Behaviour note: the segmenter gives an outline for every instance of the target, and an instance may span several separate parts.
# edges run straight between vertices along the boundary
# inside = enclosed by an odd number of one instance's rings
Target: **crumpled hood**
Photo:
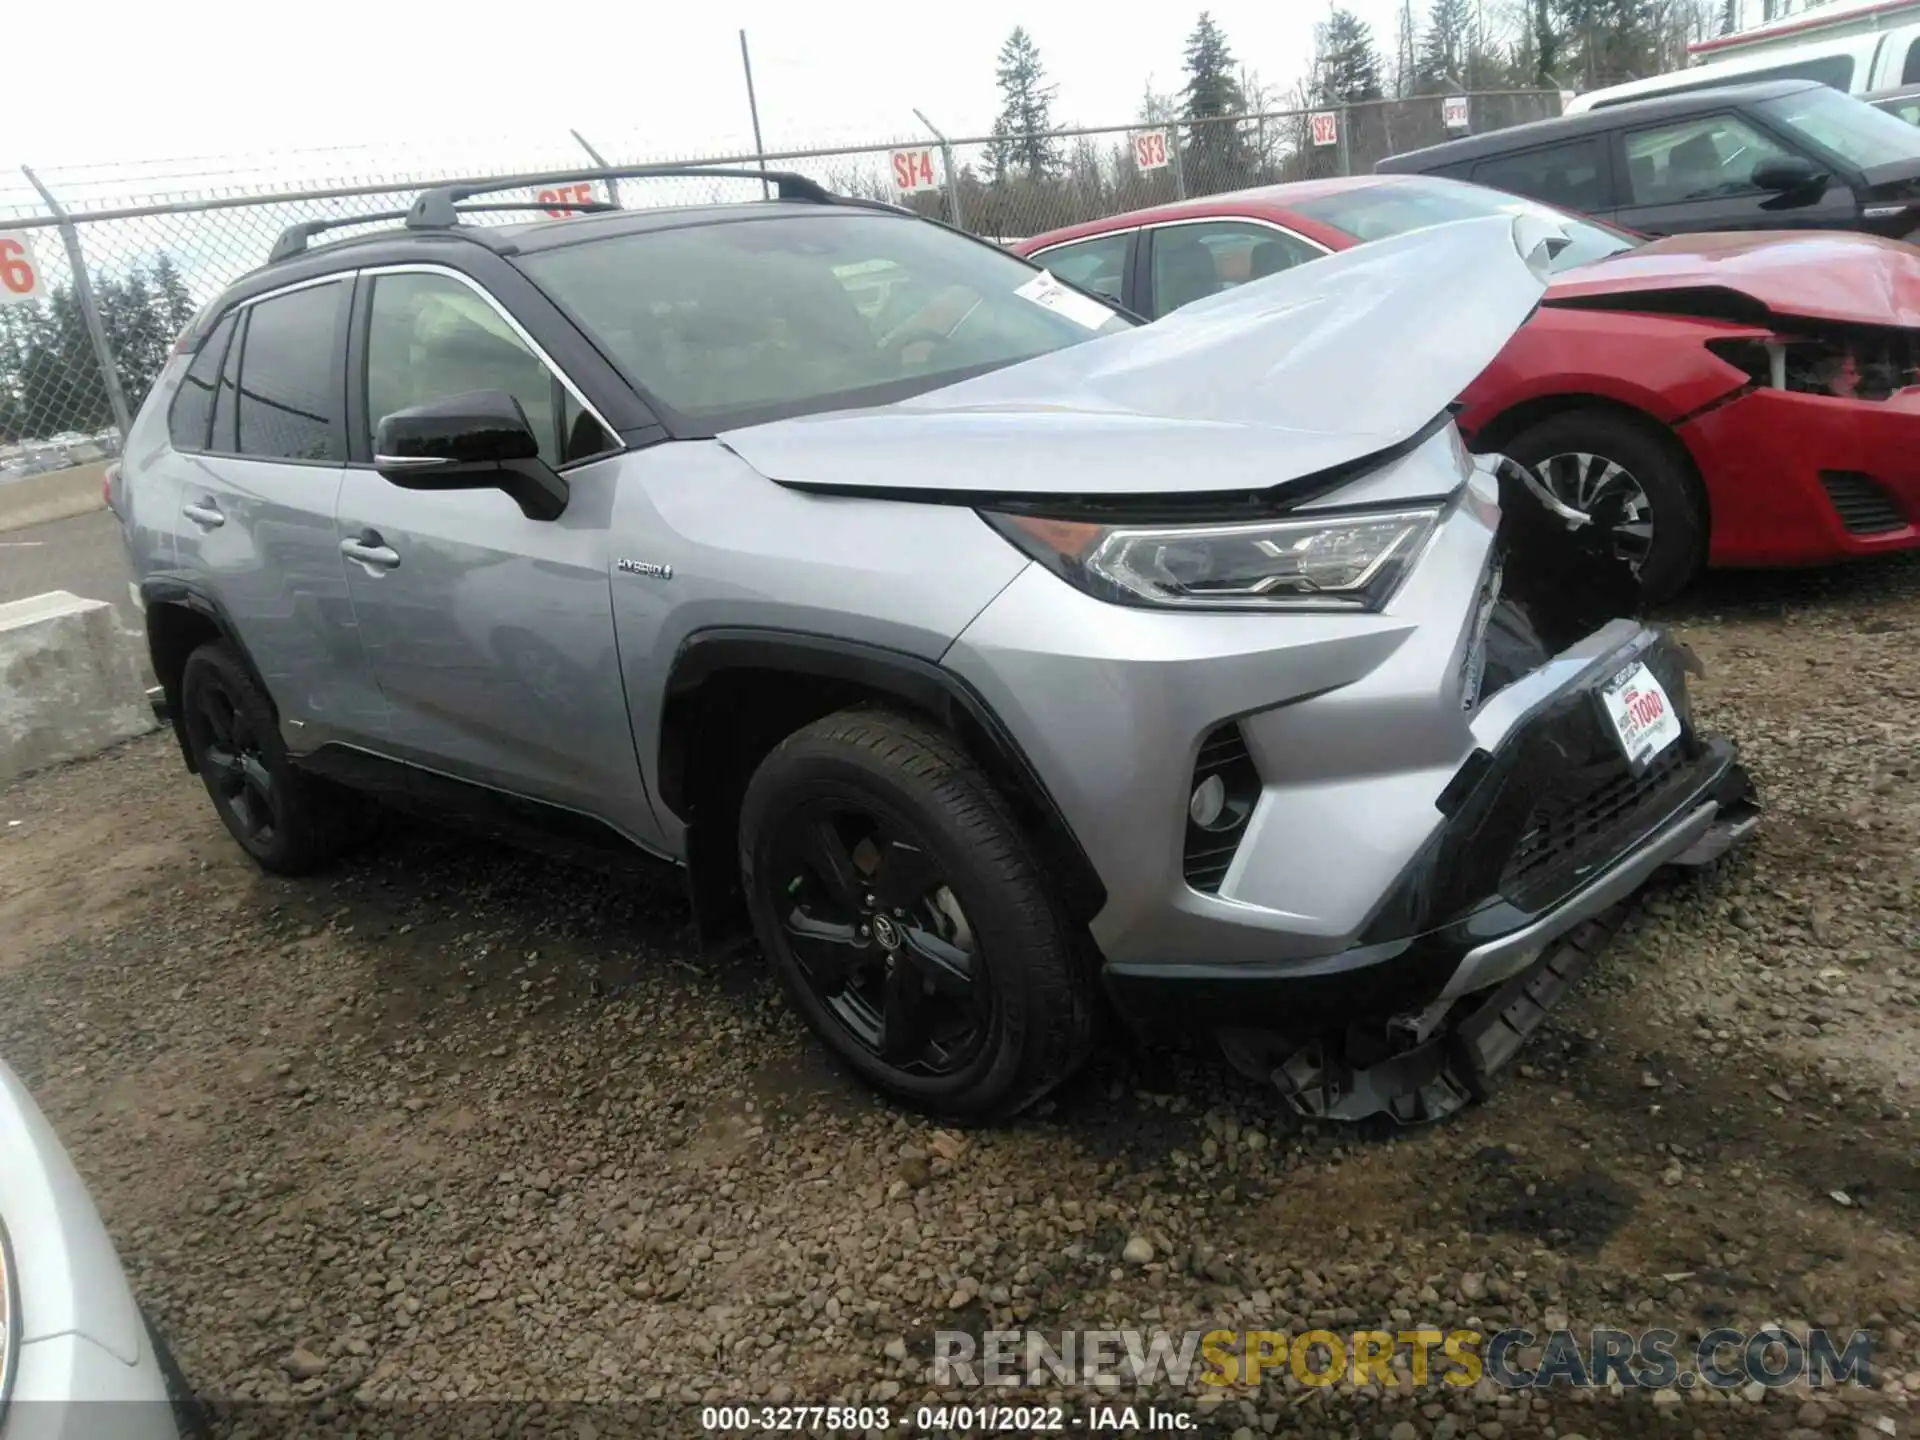
[[[1553,280],[1545,303],[1589,306],[1617,298],[1626,309],[1637,295],[1659,296],[1662,310],[1679,308],[1684,292],[1702,292],[1702,310],[1715,314],[1711,291],[1743,296],[1772,315],[1920,329],[1920,249],[1899,241],[1850,232],[1801,232],[1797,233],[1711,233],[1674,236],[1571,270]]]
[[[1192,492],[1265,490],[1387,450],[1421,432],[1483,370],[1534,310],[1545,288],[1548,245],[1559,233],[1535,219],[1498,216],[1452,223],[1343,252],[1203,300],[1147,326],[1094,339],[885,407],[789,419],[727,432],[719,440],[774,481],[809,489],[1123,496]]]

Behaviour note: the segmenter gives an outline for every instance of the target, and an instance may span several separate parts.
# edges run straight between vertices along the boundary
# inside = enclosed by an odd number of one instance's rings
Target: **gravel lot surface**
[[[719,964],[697,954],[674,880],[622,882],[474,842],[394,828],[330,876],[292,883],[263,877],[240,856],[164,735],[0,789],[0,1050],[36,1091],[92,1187],[140,1298],[198,1391],[220,1402],[307,1400],[340,1431],[507,1425],[504,1405],[384,1411],[381,1402],[654,1400],[656,1409],[534,1413],[559,1433],[699,1433],[696,1401],[919,1402],[936,1328],[1500,1326],[1864,1327],[1877,1337],[1878,1386],[1827,1391],[1506,1394],[1493,1387],[1314,1388],[1277,1375],[1256,1392],[1208,1396],[1204,1430],[1224,1436],[1908,1435],[1920,1422],[1920,926],[1914,908],[1920,816],[1920,564],[1898,562],[1817,575],[1719,577],[1672,619],[1708,665],[1699,707],[1743,743],[1769,812],[1757,843],[1707,875],[1660,885],[1486,1103],[1437,1128],[1408,1132],[1300,1127],[1273,1098],[1202,1057],[1104,1050],[1083,1080],[1013,1128],[960,1133],[890,1110],[829,1068],[752,955]],[[215,1428],[266,1434],[288,1414],[235,1403]]]

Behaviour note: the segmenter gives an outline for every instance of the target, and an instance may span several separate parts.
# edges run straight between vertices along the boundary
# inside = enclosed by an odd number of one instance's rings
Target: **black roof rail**
[[[571,171],[531,173],[483,181],[442,186],[421,192],[405,218],[409,229],[447,229],[458,225],[459,203],[477,195],[524,188],[627,179],[664,178],[733,178],[773,182],[778,198],[822,204],[838,204],[840,198],[807,177],[794,172],[753,168],[669,164]]]
[[[267,262],[271,264],[304,253],[310,239],[332,229],[386,221],[405,221],[412,215],[411,209],[299,222],[284,229],[274,243]],[[605,201],[549,201],[494,203],[459,206],[458,214],[520,211],[537,209],[545,211],[562,210],[589,213],[616,211],[621,207]]]

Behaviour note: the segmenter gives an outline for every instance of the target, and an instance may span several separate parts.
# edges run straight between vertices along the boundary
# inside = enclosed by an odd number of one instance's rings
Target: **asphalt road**
[[[129,573],[117,519],[105,509],[49,523],[0,533],[0,603],[63,589],[86,598],[105,600],[115,605],[124,623],[137,628],[142,621],[127,592]]]

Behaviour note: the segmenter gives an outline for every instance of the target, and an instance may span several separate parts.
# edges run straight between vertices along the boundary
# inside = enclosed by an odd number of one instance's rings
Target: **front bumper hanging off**
[[[1237,1067],[1276,1084],[1297,1109],[1310,1116],[1350,1121],[1383,1112],[1406,1124],[1442,1118],[1478,1094],[1582,973],[1620,924],[1630,897],[1662,867],[1705,865],[1725,852],[1758,823],[1754,790],[1729,741],[1696,732],[1685,690],[1692,655],[1661,632],[1644,630],[1631,644],[1607,655],[1513,730],[1494,752],[1476,752],[1440,799],[1443,821],[1348,950],[1316,962],[1194,966],[1109,965],[1105,978],[1121,1009],[1135,1014],[1176,1013],[1216,1035]],[[1626,764],[1594,693],[1629,662],[1645,663],[1661,681],[1684,723],[1680,739],[1638,771]]]
[[[1599,955],[1629,913],[1633,893],[1660,866],[1699,868],[1719,858],[1758,824],[1759,811],[1745,770],[1734,764],[1725,773],[1720,797],[1704,803],[1667,832],[1681,847],[1655,861],[1636,854],[1542,925],[1554,938],[1519,950],[1522,965],[1495,989],[1437,1001],[1424,1036],[1399,1028],[1414,1043],[1369,1065],[1357,1066],[1345,1048],[1318,1042],[1296,1050],[1270,1076],[1297,1111],[1317,1118],[1353,1120],[1384,1112],[1403,1124],[1439,1120],[1485,1092],[1488,1079],[1509,1061]],[[1503,953],[1523,942],[1512,936],[1484,953]],[[1461,968],[1472,966],[1483,952],[1470,952]]]

